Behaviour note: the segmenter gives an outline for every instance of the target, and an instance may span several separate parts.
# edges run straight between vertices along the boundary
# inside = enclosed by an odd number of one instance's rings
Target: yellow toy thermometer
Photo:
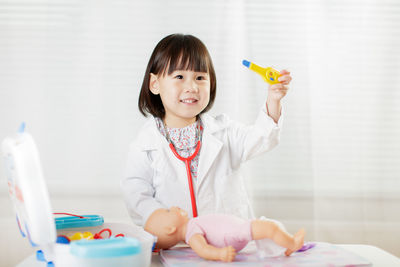
[[[278,79],[280,76],[280,72],[271,67],[264,68],[257,65],[253,63],[246,60],[243,60],[242,63],[243,65],[252,70],[260,75],[261,75],[265,82],[269,83],[270,84],[274,84],[279,83]]]

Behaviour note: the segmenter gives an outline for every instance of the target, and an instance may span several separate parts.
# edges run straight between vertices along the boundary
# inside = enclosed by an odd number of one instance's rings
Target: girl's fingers
[[[284,84],[286,84],[291,83],[289,82],[293,79],[292,78],[290,75],[286,74],[287,75],[280,76],[278,79],[278,81]]]
[[[284,75],[289,74],[291,73],[287,70],[285,69],[280,71],[281,76]]]

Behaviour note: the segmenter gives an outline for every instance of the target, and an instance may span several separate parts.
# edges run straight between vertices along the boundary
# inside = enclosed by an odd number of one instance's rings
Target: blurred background
[[[217,98],[210,115],[225,113],[235,120],[248,124],[253,122],[261,106],[265,103],[268,87],[259,76],[241,65],[242,58],[261,65],[290,70],[293,78],[289,92],[284,101],[284,123],[280,146],[243,166],[247,185],[257,216],[262,215],[282,221],[291,233],[303,226],[307,231],[307,239],[342,244],[368,244],[377,246],[400,258],[400,3],[396,0],[348,0],[212,1],[161,0],[145,1],[119,0],[110,1],[68,0],[0,0],[0,140],[15,133],[23,120],[38,146],[54,212],[69,212],[81,214],[102,214],[107,221],[130,222],[119,187],[119,182],[123,175],[128,148],[145,119],[138,111],[137,101],[146,65],[157,42],[170,33],[192,33],[205,43],[213,59],[217,75]],[[0,173],[0,227],[3,232],[0,243],[1,266],[15,265],[33,252],[28,241],[20,236],[8,192],[3,169]]]

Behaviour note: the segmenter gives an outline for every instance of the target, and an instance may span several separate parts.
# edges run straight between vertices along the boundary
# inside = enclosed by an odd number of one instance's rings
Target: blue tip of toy
[[[250,67],[250,63],[252,63],[246,60],[244,60],[243,59],[242,64],[248,68]]]
[[[66,236],[62,236],[61,234],[61,236],[57,236],[56,243],[67,244],[71,243],[70,242],[70,241]]]
[[[23,133],[25,129],[25,122],[22,122],[18,130],[18,133]]]

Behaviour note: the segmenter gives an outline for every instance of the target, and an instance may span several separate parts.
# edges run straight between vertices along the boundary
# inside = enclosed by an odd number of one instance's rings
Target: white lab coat
[[[265,107],[260,112],[254,124],[247,126],[242,125],[231,120],[225,115],[213,117],[207,114],[202,114],[201,119],[204,126],[199,162],[197,179],[193,179],[198,215],[213,213],[223,213],[235,215],[244,218],[252,218],[253,214],[239,169],[242,163],[276,146],[279,141],[279,135],[282,122],[282,115],[277,124],[266,114]],[[167,140],[159,131],[152,116],[144,125],[130,148],[125,176],[120,183],[130,216],[137,225],[144,225],[151,213],[158,208],[168,208],[174,206],[178,206],[186,210],[190,216],[192,213],[187,174],[184,162],[177,159],[169,147]]]

